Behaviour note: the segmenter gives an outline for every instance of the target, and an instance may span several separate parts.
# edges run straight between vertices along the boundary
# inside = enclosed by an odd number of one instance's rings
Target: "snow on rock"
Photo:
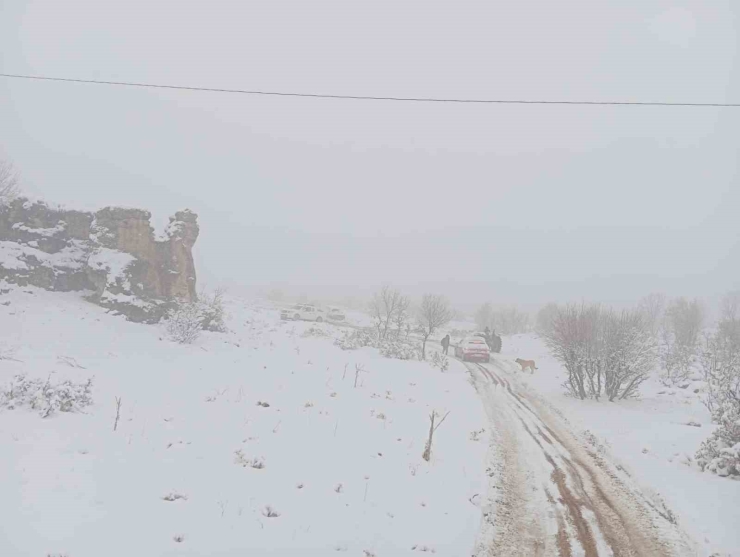
[[[0,207],[0,278],[16,283],[60,291],[94,291],[89,300],[114,310],[135,321],[158,322],[175,299],[196,300],[196,280],[192,249],[199,232],[196,214],[183,210],[170,219],[171,233],[164,241],[156,241],[150,223],[150,213],[139,209],[107,207],[94,213],[64,209],[42,202],[20,198]]]
[[[308,330],[316,324],[281,322],[275,308],[227,298],[229,334],[204,333],[194,345],[179,345],[164,339],[163,326],[145,327],[108,316],[102,308],[82,302],[75,293],[56,293],[12,286],[1,298],[12,303],[0,306],[0,330],[14,360],[0,360],[0,390],[19,374],[35,379],[82,384],[94,376],[90,394],[95,403],[78,413],[57,413],[45,419],[29,408],[0,409],[0,474],[2,478],[0,555],[68,555],[72,557],[151,555],[342,555],[413,556],[423,552],[441,557],[469,555],[482,517],[475,503],[486,490],[485,464],[487,444],[470,438],[487,425],[482,407],[461,365],[443,374],[422,362],[385,359],[373,348],[344,351],[332,344],[341,329],[323,323],[324,335]],[[431,410],[451,413],[434,436],[431,462],[422,459]],[[117,419],[116,396],[121,402]]]
[[[95,249],[88,259],[87,263],[90,268],[95,271],[104,271],[107,285],[112,285],[121,282],[126,282],[125,269],[137,259],[130,254],[116,250],[102,247]],[[126,283],[126,288],[130,290],[130,285]]]

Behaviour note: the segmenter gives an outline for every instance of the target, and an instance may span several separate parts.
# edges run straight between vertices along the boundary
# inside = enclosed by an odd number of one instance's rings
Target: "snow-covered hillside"
[[[576,431],[590,431],[612,456],[647,493],[652,492],[665,500],[667,507],[677,515],[679,526],[690,534],[702,546],[699,555],[740,555],[740,482],[701,472],[691,461],[701,442],[709,436],[713,428],[708,412],[701,402],[703,384],[698,382],[689,384],[686,388],[666,388],[653,378],[641,385],[641,399],[613,403],[577,400],[566,396],[561,386],[567,377],[564,369],[549,353],[543,342],[534,334],[505,337],[502,354],[496,360],[545,401],[563,413]],[[517,358],[534,359],[539,369],[532,374],[519,372],[519,366],[512,361]]]
[[[57,555],[83,557],[149,555],[315,555],[398,556],[433,551],[440,556],[468,555],[480,524],[480,509],[474,504],[485,489],[486,435],[471,441],[471,433],[486,427],[486,417],[462,366],[455,362],[444,375],[425,363],[383,359],[372,348],[345,352],[332,345],[333,325],[320,326],[329,336],[316,336],[316,324],[280,322],[276,310],[266,305],[230,299],[230,334],[205,333],[195,345],[183,346],[167,340],[163,327],[132,324],[80,299],[78,295],[7,286],[0,298],[0,386],[6,387],[18,373],[55,384],[67,379],[82,382],[93,376],[93,404],[76,413],[58,412],[45,419],[29,408],[0,409],[0,555],[11,557]],[[421,459],[432,410],[451,412],[436,434],[431,462]],[[120,419],[115,432],[116,397],[121,398]]]

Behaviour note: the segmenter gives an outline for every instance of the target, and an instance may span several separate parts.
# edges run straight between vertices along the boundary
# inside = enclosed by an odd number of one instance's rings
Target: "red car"
[[[455,347],[455,356],[463,361],[467,361],[478,360],[486,363],[490,361],[490,352],[485,340],[486,339],[476,336],[472,336],[464,339],[460,344]]]

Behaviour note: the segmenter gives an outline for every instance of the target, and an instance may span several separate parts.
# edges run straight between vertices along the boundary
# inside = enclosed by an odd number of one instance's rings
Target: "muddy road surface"
[[[474,553],[475,557],[577,557],[685,557],[696,555],[688,538],[679,528],[671,512],[661,502],[642,493],[624,470],[612,464],[592,437],[574,432],[564,418],[543,401],[520,385],[509,363],[498,356],[486,364],[466,364],[487,412],[491,434],[488,475],[490,479],[488,496],[483,505],[484,518]]]

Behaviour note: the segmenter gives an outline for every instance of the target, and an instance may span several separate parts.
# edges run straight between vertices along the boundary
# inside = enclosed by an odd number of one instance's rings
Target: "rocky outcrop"
[[[90,291],[87,299],[123,314],[132,321],[157,322],[175,300],[192,301],[196,299],[196,275],[192,252],[199,233],[196,215],[188,210],[175,213],[162,237],[156,237],[150,223],[151,213],[137,209],[108,207],[94,213],[54,208],[42,202],[17,199],[7,205],[0,206],[0,280],[52,290],[69,291]]]

